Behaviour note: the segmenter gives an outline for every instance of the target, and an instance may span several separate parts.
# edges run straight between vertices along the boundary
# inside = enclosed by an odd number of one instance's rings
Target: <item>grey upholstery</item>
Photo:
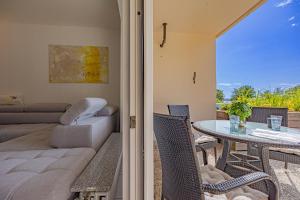
[[[187,199],[192,200],[202,200],[206,199],[213,200],[219,199],[238,200],[278,200],[278,191],[276,186],[271,180],[270,176],[261,172],[257,172],[233,179],[219,170],[217,170],[209,165],[207,165],[202,168],[199,167],[194,145],[194,140],[188,124],[190,123],[186,117],[170,116],[158,114],[154,114],[154,132],[157,140],[162,166],[162,177],[163,181],[162,188],[162,199],[173,200],[183,200]],[[266,195],[261,192],[251,189],[246,186],[263,180],[267,181],[270,187],[269,196]],[[200,176],[204,174],[204,179]]]
[[[34,104],[29,104],[24,106],[24,112],[66,112],[67,109],[70,108],[71,105],[67,103],[36,103]]]
[[[30,113],[26,112],[28,113],[22,112],[24,113],[0,113],[0,124],[4,125],[11,124],[30,124],[49,123],[59,123],[60,117],[61,117],[63,113],[52,112],[44,113],[40,112]]]
[[[70,104],[66,103],[32,103],[34,104],[18,105],[0,105],[0,113],[7,112],[13,113],[26,112],[65,112],[70,106]]]
[[[1,105],[0,108],[0,124],[4,125],[9,124],[28,124],[49,123],[59,123],[60,118],[67,109],[69,108],[70,104],[64,103],[34,103],[36,104],[22,105]]]
[[[2,143],[0,143],[0,152],[3,151],[17,151],[36,150],[43,150],[50,149],[54,148],[50,146],[50,138],[53,131],[53,127],[57,125],[53,124],[53,126],[32,132],[29,134],[19,137],[12,139]]]
[[[67,200],[72,196],[70,189],[71,185],[95,154],[95,150],[88,148],[79,148],[75,149],[59,149],[43,150],[14,152],[0,152],[0,200]]]
[[[23,112],[24,110],[24,106],[22,105],[0,105],[0,113],[6,112],[13,113]]]
[[[22,136],[41,130],[46,128],[55,126],[57,124],[14,124],[10,125],[0,125],[0,143]]]

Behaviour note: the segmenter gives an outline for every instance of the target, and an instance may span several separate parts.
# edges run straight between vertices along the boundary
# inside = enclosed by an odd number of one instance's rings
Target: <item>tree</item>
[[[293,87],[286,90],[286,93],[291,95],[292,94],[296,94],[294,93],[300,92],[300,85]]]
[[[219,89],[217,89],[216,95],[217,103],[222,103],[224,100],[225,96],[223,91]]]
[[[231,101],[234,101],[242,98],[245,99],[254,98],[256,95],[255,89],[252,87],[248,85],[244,85],[246,86],[242,86],[239,88],[234,89],[231,99]]]

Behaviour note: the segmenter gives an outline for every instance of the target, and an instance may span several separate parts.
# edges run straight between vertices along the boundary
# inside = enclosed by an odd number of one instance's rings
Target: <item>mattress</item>
[[[0,152],[0,200],[33,200],[37,199],[48,200],[68,200],[72,195],[70,191],[70,188],[72,184],[95,154],[95,150],[91,148],[77,148],[73,149],[57,149],[11,152]]]

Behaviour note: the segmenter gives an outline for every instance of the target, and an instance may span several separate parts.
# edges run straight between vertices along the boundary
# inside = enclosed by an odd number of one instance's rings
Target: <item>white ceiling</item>
[[[154,27],[155,31],[161,30],[161,25],[164,21],[168,23],[168,30],[172,32],[195,33],[199,34],[216,36],[237,20],[240,17],[256,5],[260,4],[264,1],[260,0],[190,0],[186,1],[178,0],[154,0]]]
[[[118,11],[118,7],[117,0],[0,0],[0,19],[19,23],[42,24],[54,25],[75,26],[102,27],[112,29],[119,29],[120,25],[120,17]]]

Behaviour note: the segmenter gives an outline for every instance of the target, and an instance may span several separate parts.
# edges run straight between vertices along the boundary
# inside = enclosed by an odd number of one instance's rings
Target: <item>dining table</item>
[[[274,170],[271,166],[269,160],[269,148],[273,147],[277,148],[300,149],[300,130],[286,127],[281,127],[280,131],[274,131],[269,128],[267,124],[252,122],[248,122],[242,127],[237,128],[231,125],[229,120],[206,120],[202,121],[193,122],[193,128],[202,133],[212,136],[221,140],[223,144],[223,150],[221,155],[217,160],[216,167],[235,178],[256,171],[261,171],[270,175],[278,185],[278,181],[275,175]],[[249,155],[245,152],[232,151],[231,148],[233,142],[237,142],[255,145],[257,148],[257,156]],[[267,184],[262,185],[253,185],[253,187],[262,191],[267,191]]]

